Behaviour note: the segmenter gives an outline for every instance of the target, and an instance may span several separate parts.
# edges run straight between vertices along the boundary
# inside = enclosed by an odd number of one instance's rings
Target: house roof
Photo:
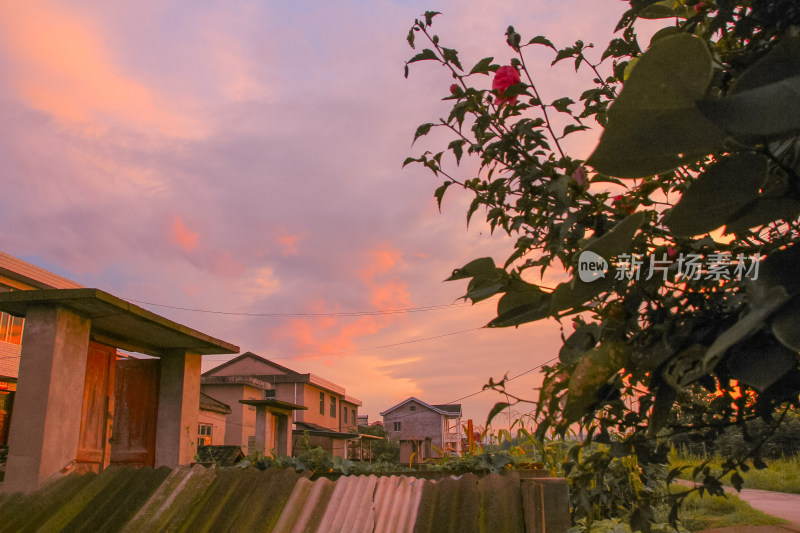
[[[301,405],[279,400],[272,398],[266,398],[268,399],[254,400],[239,400],[239,403],[257,407],[262,406],[271,407],[284,410],[307,410],[308,407]]]
[[[232,413],[230,406],[202,392],[200,394],[200,410],[216,412],[224,414],[228,414]]]
[[[64,307],[92,320],[91,337],[96,341],[126,350],[161,357],[172,351],[185,350],[205,355],[214,354],[238,353],[239,347],[172,321],[98,289],[85,288],[81,289],[60,289],[24,290],[0,293],[0,310],[16,316],[25,316],[31,308],[43,306]]]
[[[258,355],[252,352],[248,351],[203,373],[202,376],[211,376],[217,373],[221,370],[244,359],[252,359],[275,368],[287,374],[300,374],[295,371]]]
[[[57,288],[55,289],[74,288],[82,288],[82,285],[24,261],[15,257],[0,251],[0,276],[10,278],[12,287],[15,285],[12,280],[17,280],[23,284],[22,286],[16,286],[17,289],[27,289],[31,287],[38,289]]]
[[[323,436],[338,439],[351,439],[360,437],[358,433],[351,433],[341,432],[320,426],[312,423],[296,421],[294,423],[297,429],[293,429],[293,433],[297,433],[301,434],[307,431],[310,435]]]
[[[306,383],[329,392],[342,396],[345,400],[355,405],[363,405],[360,400],[345,395],[345,388],[335,383],[310,373],[301,373],[267,359],[248,351],[202,374],[204,379],[216,376],[221,371],[247,358],[280,371],[277,373],[269,373],[253,372],[246,374],[256,378],[271,383]]]
[[[396,405],[380,413],[380,416],[384,416],[389,413],[413,401],[420,404],[425,407],[438,413],[447,416],[461,416],[461,404],[444,404],[432,405],[420,400],[417,398],[412,396]]]
[[[110,467],[101,473],[74,474],[57,480],[39,491],[5,497],[0,508],[0,519],[7,530],[22,531],[50,530],[91,531],[255,531],[363,531],[409,533],[484,531],[498,532],[543,531],[545,516],[549,530],[560,531],[569,528],[568,489],[564,479],[521,480],[517,473],[493,474],[479,478],[472,473],[436,481],[404,476],[342,476],[335,480],[321,478],[312,482],[291,469],[275,470],[205,467],[197,465],[190,468],[162,469]]]
[[[245,456],[240,446],[236,445],[215,445],[213,446],[199,446],[197,450],[197,463],[204,464],[215,464],[224,467],[229,466],[233,466],[243,460]]]

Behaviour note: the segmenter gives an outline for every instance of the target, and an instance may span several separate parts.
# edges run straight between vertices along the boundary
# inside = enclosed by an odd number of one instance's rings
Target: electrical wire
[[[302,317],[349,317],[372,316],[402,314],[424,312],[470,306],[475,305],[468,303],[455,303],[451,304],[427,306],[380,310],[366,311],[350,311],[321,313],[257,313],[235,312],[183,307],[137,300],[128,298],[127,301],[139,304],[178,310],[202,313],[236,316],[285,318]]]

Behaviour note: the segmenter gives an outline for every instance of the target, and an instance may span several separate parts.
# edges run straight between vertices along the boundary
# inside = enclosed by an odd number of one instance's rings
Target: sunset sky
[[[338,383],[364,402],[361,412],[376,420],[379,412],[412,395],[430,403],[447,403],[480,390],[490,377],[521,374],[557,356],[561,326],[553,322],[499,330],[474,330],[493,318],[494,301],[471,306],[457,300],[465,291],[465,282],[442,282],[455,267],[487,254],[502,262],[512,243],[477,223],[466,228],[467,197],[452,190],[439,213],[432,193],[440,181],[414,165],[401,169],[403,160],[426,149],[442,149],[448,142],[434,135],[410,146],[416,126],[445,114],[450,77],[433,62],[413,64],[409,80],[403,79],[403,64],[413,53],[404,39],[415,17],[429,9],[443,12],[433,26],[446,46],[458,49],[465,68],[489,55],[502,65],[512,57],[503,34],[510,23],[526,38],[542,34],[563,48],[578,39],[595,43],[598,58],[627,3],[618,0],[516,1],[491,2],[472,0],[297,2],[244,1],[40,2],[30,0],[0,3],[0,249],[90,287],[95,287],[302,372],[311,372]],[[580,95],[586,83],[569,64],[550,69],[551,54],[543,47],[530,53],[545,100]],[[499,395],[489,391],[462,401],[465,416],[481,424]],[[542,377],[534,371],[514,381],[511,391],[531,398]],[[343,316],[334,313],[387,311],[431,306],[449,308],[408,313]],[[573,155],[587,157],[597,132],[574,140]],[[206,356],[204,370],[233,356]],[[489,87],[491,79],[483,75],[475,83]],[[188,311],[150,304],[226,313]],[[251,316],[270,313],[296,316]]]

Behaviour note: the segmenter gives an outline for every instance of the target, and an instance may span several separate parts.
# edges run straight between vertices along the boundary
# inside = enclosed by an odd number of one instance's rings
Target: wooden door
[[[115,392],[115,408],[113,437],[111,441],[111,462],[128,464],[138,466],[154,466],[160,374],[160,359],[130,359],[118,362]]]
[[[76,462],[80,464],[82,470],[100,471],[108,466],[110,458],[109,440],[112,428],[114,408],[114,392],[116,357],[116,349],[112,347],[90,341],[88,353],[85,379],[79,444]]]

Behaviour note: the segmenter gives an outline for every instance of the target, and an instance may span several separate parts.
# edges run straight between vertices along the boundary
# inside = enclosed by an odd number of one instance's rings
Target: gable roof
[[[412,396],[396,405],[380,413],[380,416],[384,416],[389,413],[403,406],[408,403],[413,401],[433,411],[446,416],[461,416],[461,404],[446,404],[432,405],[420,400],[417,398]]]
[[[292,375],[300,375],[299,373],[286,367],[248,351],[203,373],[202,376],[211,376],[217,373],[221,370],[238,362],[245,359],[252,359],[259,363],[275,368],[280,371]]]

